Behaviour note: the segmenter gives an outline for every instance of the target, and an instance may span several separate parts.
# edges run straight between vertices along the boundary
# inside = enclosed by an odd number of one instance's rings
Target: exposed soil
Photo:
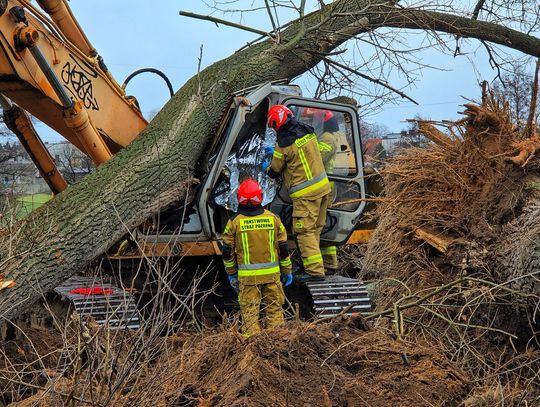
[[[368,329],[361,317],[337,319],[328,323],[313,324],[290,322],[286,327],[265,331],[246,340],[233,329],[159,339],[166,345],[154,363],[143,366],[147,371],[135,386],[126,386],[123,394],[115,394],[112,405],[117,406],[342,406],[458,406],[468,395],[470,388],[466,376],[448,362],[443,354],[423,344],[408,344],[395,339],[383,330]],[[9,404],[18,407],[40,406],[45,407],[62,405],[73,386],[73,376],[67,374],[62,377],[53,377],[39,384],[50,389],[47,393],[40,391],[22,401]],[[78,383],[77,398],[92,400],[88,383]]]
[[[242,405],[265,406],[398,406],[457,405],[467,393],[467,381],[463,374],[451,366],[440,353],[421,345],[406,344],[396,340],[379,330],[366,330],[361,318],[343,319],[317,326],[306,324],[290,325],[286,328],[268,331],[246,341],[227,332],[207,337],[193,348],[178,372],[177,380],[166,386],[167,400],[173,403],[195,399],[202,405],[238,406]]]

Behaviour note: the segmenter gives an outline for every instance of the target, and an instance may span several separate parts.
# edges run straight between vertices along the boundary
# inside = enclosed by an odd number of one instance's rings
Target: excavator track
[[[333,275],[326,277],[324,281],[318,281],[306,282],[306,286],[313,300],[314,314],[318,318],[325,318],[334,316],[339,314],[346,315],[351,315],[358,312],[365,313],[371,311],[370,299],[366,285],[361,281],[356,279],[340,276]]]
[[[118,287],[111,284],[103,283],[92,277],[74,276],[67,280],[59,286],[54,289],[57,294],[70,301],[73,306],[75,311],[81,316],[82,321],[86,321],[92,317],[99,325],[103,325],[107,324],[110,328],[116,329],[121,328],[129,328],[134,329],[139,328],[140,324],[139,315],[136,304],[132,295]],[[103,289],[106,293],[97,295],[93,294],[76,294],[71,291],[80,287],[89,288],[93,288],[98,286]]]

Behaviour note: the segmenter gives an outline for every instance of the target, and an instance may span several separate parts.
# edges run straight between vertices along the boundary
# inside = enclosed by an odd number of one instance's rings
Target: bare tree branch
[[[268,0],[264,0],[268,15],[274,32],[278,33],[277,32],[278,27],[277,26],[270,7]]]
[[[506,27],[502,27],[496,24],[444,13],[410,9],[401,9],[393,8],[386,13],[382,9],[380,13],[376,13],[369,20],[369,27],[372,29],[382,27],[390,27],[431,30],[444,32],[491,42],[524,52],[525,53],[536,57],[540,57],[540,39]]]
[[[216,24],[221,24],[257,34],[264,36],[271,36],[271,34],[267,32],[251,27],[236,23],[210,16],[206,15],[202,15],[190,12],[181,11],[178,13],[182,16],[214,22]]]
[[[482,9],[483,5],[484,7],[485,0],[479,0],[474,9],[472,16],[473,19],[478,19],[479,14]]]
[[[393,87],[385,81],[371,77],[367,75],[362,73],[357,70],[333,60],[325,57],[324,60],[330,64],[337,66],[364,79],[365,79],[382,86],[398,94],[403,98],[407,99],[418,106],[419,103],[401,91]]]
[[[531,100],[529,112],[529,116],[527,121],[526,130],[526,134],[530,137],[536,134],[535,127],[535,123],[536,111],[538,95],[539,77],[540,65],[540,59],[538,59],[536,63],[534,78],[533,84],[532,85]]]

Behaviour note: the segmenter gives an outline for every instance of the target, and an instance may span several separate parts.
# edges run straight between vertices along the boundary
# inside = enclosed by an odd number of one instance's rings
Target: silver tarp
[[[215,203],[225,208],[236,212],[238,208],[237,193],[238,187],[241,182],[248,178],[252,178],[257,180],[263,189],[263,205],[266,205],[272,201],[276,195],[277,187],[276,182],[270,178],[262,171],[261,166],[263,162],[271,160],[271,156],[264,152],[266,146],[274,147],[276,140],[276,135],[273,130],[269,129],[263,134],[255,134],[249,138],[236,149],[232,151],[225,163],[224,173],[228,179],[222,181],[216,188]]]

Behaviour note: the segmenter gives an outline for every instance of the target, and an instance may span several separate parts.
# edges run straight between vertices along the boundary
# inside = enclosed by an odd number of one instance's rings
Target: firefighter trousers
[[[337,249],[336,245],[326,245],[328,244],[320,246],[321,255],[322,254],[325,272],[327,275],[335,274],[338,268]],[[330,201],[328,202],[333,202],[336,196],[336,191],[335,186],[333,180],[330,183],[332,189],[330,193]],[[328,172],[328,168],[326,171]]]
[[[261,302],[264,304],[263,309],[265,316],[265,328],[271,328],[279,326],[284,323],[284,317],[283,306],[285,299],[283,288],[278,276],[275,282],[265,284],[247,285],[243,284],[240,279],[239,301],[242,319],[242,333],[246,338],[260,331],[261,327],[259,320],[261,306]]]
[[[302,258],[304,269],[308,274],[315,276],[325,276],[323,258],[320,249],[320,236],[323,228],[326,222],[326,213],[330,198],[330,193],[321,197],[313,199],[305,199],[301,198],[293,200],[293,232],[296,234],[298,245]]]
[[[338,268],[337,250],[336,246],[330,245],[332,246],[321,246],[320,249],[326,274],[335,274]]]

